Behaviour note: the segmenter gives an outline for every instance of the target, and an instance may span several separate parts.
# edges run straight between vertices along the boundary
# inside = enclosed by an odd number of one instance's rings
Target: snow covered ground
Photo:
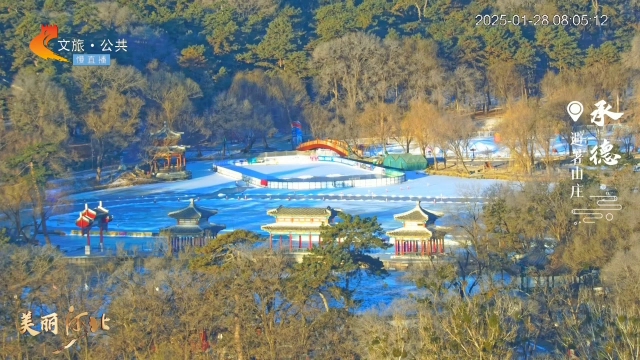
[[[476,137],[469,140],[469,148],[463,150],[468,158],[474,157],[479,158],[495,159],[506,158],[510,157],[510,150],[502,143],[496,142],[494,137]],[[548,150],[552,155],[561,156],[567,155],[569,151],[569,143],[559,136],[550,139],[550,146]],[[383,147],[379,145],[367,147],[364,154],[372,157],[384,155]],[[402,146],[395,142],[391,141],[386,147],[388,154],[399,154],[405,152]],[[589,149],[597,144],[597,140],[595,136],[585,131],[583,138],[583,145],[587,145]],[[624,147],[621,143],[610,139],[615,134],[611,131],[602,135],[610,141]],[[415,154],[421,154],[419,147],[415,144],[410,145],[410,153]],[[538,147],[536,156],[541,157],[545,155],[544,149]],[[456,156],[452,150],[446,150],[447,158]],[[435,149],[437,157],[442,155],[441,149],[436,147]],[[426,156],[431,157],[430,152]],[[477,150],[472,153],[471,149]],[[427,150],[432,152],[432,149]]]

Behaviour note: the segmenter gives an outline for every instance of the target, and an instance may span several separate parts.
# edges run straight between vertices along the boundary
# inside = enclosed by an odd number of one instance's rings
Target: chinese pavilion
[[[167,214],[178,221],[176,225],[161,229],[161,234],[167,237],[169,244],[169,248],[171,252],[177,252],[184,249],[188,246],[199,247],[205,246],[209,241],[217,236],[218,232],[226,228],[226,226],[209,223],[208,218],[217,214],[217,210],[208,209],[202,208],[196,205],[192,198],[189,205],[185,208]]]
[[[191,173],[186,170],[186,146],[179,145],[183,132],[176,132],[171,130],[165,121],[163,128],[156,132],[151,134],[152,147],[150,151],[152,159],[151,166],[151,172],[158,178],[170,180],[183,179],[187,179],[191,178]]]
[[[329,225],[334,222],[335,217],[339,211],[330,207],[324,208],[286,208],[281,205],[278,208],[266,211],[268,215],[275,217],[275,223],[262,226],[262,229],[270,234],[269,243],[270,248],[273,248],[273,235],[279,236],[279,247],[281,250],[283,243],[283,236],[288,236],[289,251],[308,249],[312,248],[313,242],[320,243],[320,227],[323,225]],[[294,247],[294,236],[297,237],[297,243]]]
[[[403,223],[403,227],[387,232],[387,235],[395,240],[395,255],[413,254],[428,255],[444,253],[444,239],[434,239],[432,231],[428,229],[428,226],[434,223],[436,219],[443,216],[444,214],[427,211],[420,206],[419,200],[415,208],[406,212],[399,214],[393,216],[395,220]]]

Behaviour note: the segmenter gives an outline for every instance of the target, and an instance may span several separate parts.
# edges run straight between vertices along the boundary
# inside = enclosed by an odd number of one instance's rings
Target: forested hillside
[[[166,121],[196,137],[212,139],[226,132],[243,139],[249,132],[259,139],[275,129],[286,130],[293,119],[305,121],[320,137],[339,125],[356,126],[352,123],[366,107],[394,104],[386,113],[404,112],[412,100],[427,101],[441,109],[470,110],[531,96],[544,96],[543,79],[553,72],[563,75],[562,84],[588,82],[592,93],[615,100],[623,109],[631,105],[631,84],[640,64],[640,43],[634,42],[640,5],[638,1],[461,1],[441,0],[287,1],[271,0],[148,1],[144,0],[111,2],[45,0],[7,1],[0,2],[2,116],[20,123],[21,111],[10,104],[19,82],[32,83],[32,73],[42,73],[56,89],[47,96],[60,92],[60,109],[69,128],[81,127],[99,139],[102,135],[89,114],[112,107],[128,98],[127,113],[108,117],[140,120],[133,128],[138,132]],[[58,24],[61,38],[100,43],[105,39],[127,39],[129,51],[112,54],[119,66],[106,69],[73,69],[66,63],[39,60],[27,46],[45,23]],[[477,15],[503,15],[508,19],[548,15],[548,25],[502,25],[502,19],[493,26],[479,25]],[[121,130],[106,136],[130,135],[131,129]],[[581,18],[575,27],[575,16],[587,15],[587,26]],[[567,15],[566,26],[561,24],[561,15]]]
[[[532,150],[536,145],[547,150],[550,137],[558,135],[570,141],[572,123],[565,110],[568,102],[578,99],[588,106],[603,98],[624,113],[627,125],[619,140],[627,143],[640,129],[634,115],[639,107],[640,39],[637,20],[640,13],[640,1],[547,1],[501,0],[497,1],[407,0],[322,1],[238,0],[160,1],[141,0],[113,2],[46,0],[0,0],[0,127],[0,181],[4,199],[23,193],[22,188],[36,189],[52,177],[84,165],[99,170],[108,163],[118,163],[123,151],[142,164],[148,134],[166,124],[185,133],[183,142],[196,148],[224,140],[241,141],[247,153],[256,143],[268,149],[270,137],[277,133],[289,134],[291,121],[301,121],[309,136],[338,138],[354,145],[364,137],[379,144],[395,138],[408,151],[410,146],[418,146],[426,157],[428,148],[450,149],[461,159],[461,148],[475,131],[470,114],[498,106],[507,109],[500,130],[518,168],[531,172],[534,165]],[[72,67],[70,63],[41,60],[29,50],[29,42],[40,33],[40,24],[57,24],[61,41],[84,40],[85,52],[95,52],[88,45],[126,40],[127,51],[112,52],[113,63],[108,67]],[[37,190],[33,200],[42,206],[45,192]],[[49,47],[69,59],[72,52],[60,52],[55,41]],[[529,18],[527,25],[512,25]],[[23,201],[19,195],[15,200],[19,208]]]

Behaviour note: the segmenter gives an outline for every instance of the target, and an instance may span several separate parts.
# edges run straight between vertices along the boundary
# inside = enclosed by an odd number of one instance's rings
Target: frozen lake
[[[59,213],[50,219],[50,227],[67,232],[75,228],[75,222],[86,201],[90,207],[95,207],[100,200],[115,218],[109,230],[120,231],[148,231],[157,232],[160,228],[174,224],[174,220],[166,216],[170,212],[187,206],[190,198],[195,198],[199,206],[216,209],[220,212],[209,220],[215,223],[226,224],[228,232],[239,228],[260,232],[260,226],[272,222],[273,218],[266,214],[267,210],[275,208],[279,205],[305,207],[336,207],[354,215],[377,216],[386,231],[400,226],[393,219],[393,215],[413,208],[417,200],[429,197],[438,197],[437,203],[423,203],[423,207],[446,213],[437,225],[447,222],[447,215],[457,212],[460,207],[460,198],[464,195],[479,196],[481,190],[500,181],[494,180],[470,179],[407,173],[408,182],[396,185],[373,188],[349,188],[306,190],[299,191],[256,188],[246,190],[241,196],[217,197],[211,195],[221,190],[237,188],[236,181],[211,171],[212,162],[194,162],[189,164],[194,179],[184,181],[153,184],[75,194],[69,197],[70,202]],[[269,165],[251,166],[275,174],[287,174],[291,176],[345,174],[350,170],[365,172],[367,171],[339,164],[327,163],[292,165]],[[289,195],[292,200],[269,200],[268,195]],[[413,198],[411,202],[393,199],[400,196]],[[321,200],[322,195],[334,195],[334,200]],[[366,197],[376,195],[377,201]],[[67,241],[72,241],[77,237],[68,237]],[[447,200],[457,198],[455,203]],[[315,199],[305,198],[314,195]],[[478,199],[467,199],[474,202]]]
[[[375,188],[347,188],[297,191],[268,189],[249,189],[238,195],[218,197],[217,192],[237,188],[236,181],[211,171],[213,162],[189,162],[188,167],[193,174],[192,180],[95,191],[69,196],[69,204],[49,220],[49,228],[68,233],[76,228],[75,222],[86,201],[93,208],[101,201],[114,217],[109,229],[115,231],[142,231],[157,232],[160,228],[172,225],[176,222],[166,214],[187,206],[191,198],[195,198],[199,206],[217,209],[219,214],[209,219],[212,223],[225,224],[228,231],[243,229],[254,231],[267,235],[260,230],[260,226],[273,222],[273,218],[266,214],[267,210],[283,205],[290,207],[333,207],[354,215],[376,217],[386,231],[400,227],[400,223],[394,220],[393,215],[412,209],[419,198],[438,197],[437,203],[423,202],[422,207],[445,213],[444,217],[437,220],[436,225],[450,226],[455,215],[460,212],[466,201],[483,201],[477,198],[463,198],[463,195],[480,196],[481,190],[500,181],[494,180],[467,179],[439,176],[433,176],[412,172],[407,174],[408,181],[402,184]],[[391,276],[384,280],[366,279],[359,288],[356,297],[364,301],[361,309],[367,309],[390,303],[394,299],[404,298],[419,291],[414,285],[402,280],[402,273],[391,272]],[[342,175],[368,173],[367,171],[339,164],[328,163],[315,164],[251,165],[262,172],[288,177]],[[142,250],[150,250],[156,247],[154,238],[104,237],[105,248],[115,250],[117,243],[128,249],[136,247]],[[79,236],[62,236],[54,235],[51,242],[70,255],[82,255],[86,239]],[[92,253],[98,254],[99,238],[92,235]],[[268,198],[275,194],[286,195],[284,199],[274,200]],[[400,197],[411,197],[411,201],[393,199]],[[391,255],[395,249],[391,248],[383,252]],[[333,195],[332,199],[321,200],[323,196]],[[371,200],[371,195],[377,196],[376,200]]]

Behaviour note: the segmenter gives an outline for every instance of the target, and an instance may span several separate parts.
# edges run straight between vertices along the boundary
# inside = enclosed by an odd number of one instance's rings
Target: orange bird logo
[[[41,25],[41,33],[32,40],[29,46],[32,52],[38,56],[44,59],[51,59],[60,61],[65,62],[69,62],[68,60],[58,55],[51,50],[47,48],[47,46],[51,40],[58,38],[58,29],[57,25]]]

